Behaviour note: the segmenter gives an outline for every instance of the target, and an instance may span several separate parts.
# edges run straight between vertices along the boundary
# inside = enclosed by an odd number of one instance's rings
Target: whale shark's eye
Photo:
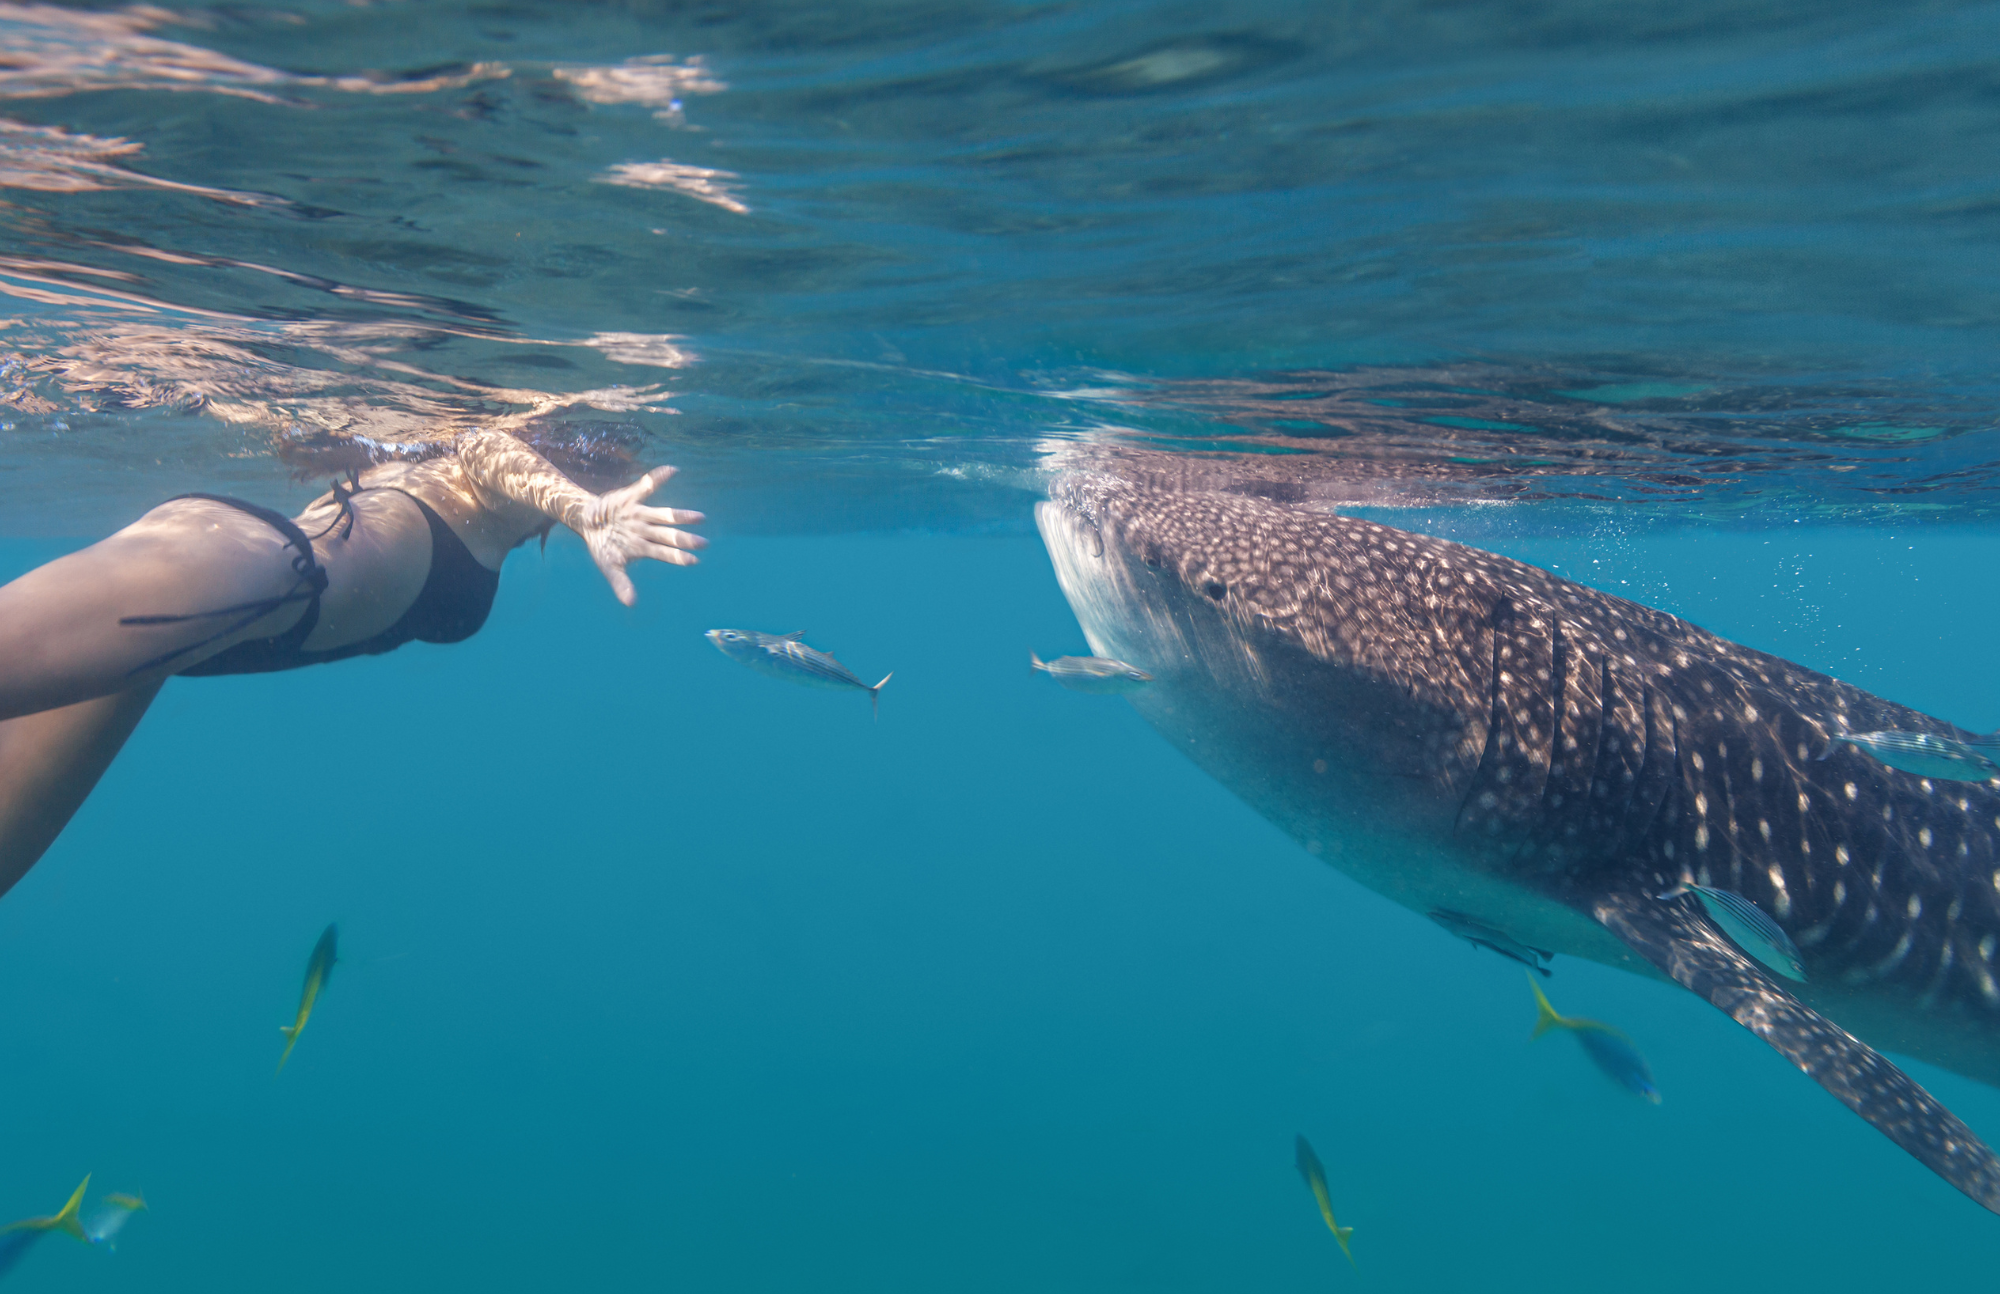
[[[1203,587],[1203,592],[1212,600],[1220,601],[1227,595],[1227,585],[1218,581],[1209,581]]]

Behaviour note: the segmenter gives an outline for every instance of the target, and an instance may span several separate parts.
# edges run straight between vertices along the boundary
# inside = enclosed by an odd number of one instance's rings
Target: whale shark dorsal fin
[[[1790,995],[1758,964],[1680,905],[1664,904],[1638,893],[1603,897],[1591,905],[1591,914],[1612,933],[1678,983],[1697,994],[1760,1037],[1834,1096],[1921,1162],[1985,1208],[2000,1214],[2000,1160],[1959,1118],[1882,1055]]]

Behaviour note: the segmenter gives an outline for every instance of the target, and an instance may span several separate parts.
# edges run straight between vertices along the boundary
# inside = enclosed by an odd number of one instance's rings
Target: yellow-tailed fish
[[[87,1176],[56,1215],[24,1219],[0,1228],[0,1277],[11,1271],[34,1245],[51,1232],[59,1231],[89,1242],[78,1216],[81,1202],[90,1180]]]
[[[42,1232],[61,1231],[83,1241],[88,1239],[78,1217],[80,1206],[90,1180],[88,1174],[56,1215],[25,1219],[6,1225],[4,1232],[29,1231]]]
[[[310,1017],[318,995],[324,987],[336,962],[337,926],[330,923],[323,932],[312,953],[306,970],[301,1000],[294,1024],[280,1027],[288,1040],[276,1070],[281,1071]]]
[[[1539,1015],[1530,1040],[1537,1039],[1552,1029],[1560,1029],[1569,1033],[1601,1071],[1621,1086],[1650,1103],[1660,1104],[1662,1099],[1647,1063],[1631,1042],[1621,1031],[1595,1020],[1563,1016],[1556,1012],[1534,978],[1530,976],[1529,983],[1537,1001]]]
[[[1304,1136],[1299,1134],[1296,1139],[1296,1166],[1314,1196],[1321,1215],[1348,1260],[1359,1271],[1348,1242],[1354,1228],[1340,1226],[1336,1221],[1332,1210],[1323,1168],[1317,1156]]]

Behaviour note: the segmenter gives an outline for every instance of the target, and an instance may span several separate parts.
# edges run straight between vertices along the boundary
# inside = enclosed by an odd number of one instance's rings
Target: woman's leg
[[[44,853],[89,794],[138,723],[162,684],[157,680],[130,690],[0,722],[0,895],[12,887]]]
[[[0,721],[60,708],[153,684],[243,639],[275,636],[290,628],[305,611],[306,600],[277,601],[305,590],[292,560],[299,555],[272,526],[235,508],[205,500],[171,500],[113,536],[35,569],[0,588]],[[205,614],[232,607],[253,607],[262,600],[274,608],[242,625],[245,613]],[[134,617],[194,617],[151,624],[120,623]],[[235,631],[195,647],[233,625]]]

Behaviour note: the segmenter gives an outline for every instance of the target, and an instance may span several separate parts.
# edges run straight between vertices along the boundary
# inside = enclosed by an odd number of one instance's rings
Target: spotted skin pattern
[[[1159,680],[1131,703],[1191,757],[1319,856],[1408,907],[1462,911],[1523,942],[1671,978],[1727,1012],[1933,1170],[1986,1207],[2000,1212],[2000,1163],[1960,1121],[1856,1035],[2000,1086],[2000,793],[1993,784],[1933,782],[1894,770],[1833,739],[1842,732],[1898,729],[1964,740],[1973,734],[1665,614],[1468,546],[1215,488],[1187,490],[1101,472],[1060,478],[1037,515],[1058,576],[1096,653],[1147,660]],[[1752,900],[1798,943],[1810,982],[1782,984],[1682,904],[1654,896],[1688,882],[1730,889]]]

